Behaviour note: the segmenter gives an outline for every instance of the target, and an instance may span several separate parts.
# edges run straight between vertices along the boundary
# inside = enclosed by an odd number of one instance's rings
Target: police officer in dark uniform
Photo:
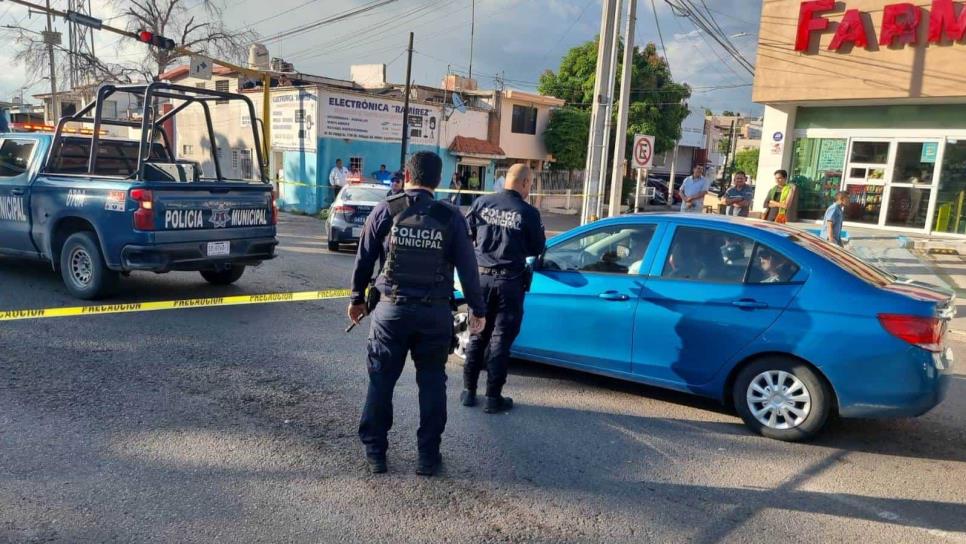
[[[511,345],[520,331],[523,315],[523,303],[528,284],[527,257],[542,255],[546,242],[544,229],[539,211],[526,202],[532,183],[531,171],[526,165],[518,164],[509,168],[503,191],[478,198],[467,214],[471,237],[475,244],[485,302],[487,306],[485,328],[478,334],[471,334],[466,350],[464,373],[464,390],[460,398],[464,406],[474,406],[477,401],[477,388],[480,372],[485,366],[487,370],[487,381],[484,411],[488,413],[502,412],[512,408],[512,399],[501,395],[506,379]]]
[[[352,323],[359,323],[366,312],[365,293],[377,261],[385,263],[374,285],[382,297],[373,311],[368,343],[369,388],[358,434],[365,447],[370,470],[374,473],[386,472],[387,435],[392,425],[393,412],[392,403],[393,390],[409,353],[414,361],[419,392],[420,424],[417,434],[419,455],[417,474],[434,475],[441,464],[440,444],[446,421],[445,367],[453,337],[453,319],[451,311],[454,265],[458,272],[471,314],[469,327],[478,333],[485,325],[485,309],[480,288],[476,258],[468,235],[466,222],[457,209],[448,203],[435,200],[434,191],[440,184],[442,161],[434,152],[420,152],[413,155],[407,167],[405,191],[378,204],[367,219],[360,241],[353,274],[351,299],[348,314]]]

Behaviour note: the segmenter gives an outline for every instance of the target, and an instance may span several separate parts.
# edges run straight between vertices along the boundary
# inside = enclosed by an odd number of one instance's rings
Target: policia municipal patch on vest
[[[450,233],[454,210],[439,202],[434,202],[422,211],[415,211],[406,193],[388,198],[389,211],[393,219],[389,241],[389,249],[383,273],[395,292],[400,286],[426,288],[426,301],[449,300],[451,288],[447,284],[453,273],[452,266],[446,261],[445,250]]]

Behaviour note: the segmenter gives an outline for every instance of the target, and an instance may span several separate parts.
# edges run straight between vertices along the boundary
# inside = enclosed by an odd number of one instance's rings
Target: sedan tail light
[[[340,205],[333,208],[334,213],[340,213],[347,216],[355,213],[356,209],[352,206]]]
[[[931,352],[938,352],[942,350],[943,326],[942,320],[938,318],[896,314],[879,314],[878,318],[884,329],[893,335],[911,344]]]

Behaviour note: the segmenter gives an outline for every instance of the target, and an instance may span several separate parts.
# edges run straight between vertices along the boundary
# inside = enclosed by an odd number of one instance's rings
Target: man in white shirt
[[[701,165],[695,165],[691,175],[684,180],[681,186],[680,195],[682,199],[681,212],[686,213],[702,213],[704,204],[704,199],[711,185],[710,180],[704,177],[704,167]]]
[[[333,197],[337,196],[341,190],[346,184],[349,172],[348,169],[343,166],[343,161],[340,159],[336,159],[336,165],[331,170],[329,176],[329,182],[334,192]]]

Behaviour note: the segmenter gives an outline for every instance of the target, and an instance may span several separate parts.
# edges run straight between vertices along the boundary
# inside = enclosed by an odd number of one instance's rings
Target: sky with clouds
[[[256,31],[269,48],[271,55],[286,58],[302,72],[347,79],[350,64],[386,63],[391,81],[405,80],[405,50],[409,31],[415,32],[414,81],[435,86],[448,71],[466,74],[470,58],[471,0],[396,0],[369,12],[292,37],[271,39],[282,32],[373,2],[369,0],[227,0],[226,25],[232,29]],[[472,69],[481,87],[492,87],[496,76],[504,77],[506,86],[532,92],[542,71],[555,68],[568,49],[594,37],[599,31],[602,0],[476,0],[476,27]],[[751,102],[751,77],[723,49],[685,17],[677,16],[665,0],[638,0],[637,43],[659,42],[658,27],[663,35],[673,76],[696,89],[689,104],[719,110],[729,109],[758,114],[762,109]],[[717,23],[753,65],[762,0],[691,0],[695,5],[706,4]],[[48,82],[27,76],[24,67],[13,64],[8,46],[0,50],[0,100],[14,96],[23,85],[31,85],[26,94],[43,92]],[[95,44],[104,60],[117,62],[137,59],[143,47],[102,32]],[[36,14],[28,18],[26,8],[6,2],[0,4],[0,25],[20,25],[37,30],[43,29],[44,19]],[[94,0],[94,13],[107,19],[116,15],[107,0]],[[53,7],[65,7],[66,0],[52,0]],[[201,0],[186,0],[190,7]]]

